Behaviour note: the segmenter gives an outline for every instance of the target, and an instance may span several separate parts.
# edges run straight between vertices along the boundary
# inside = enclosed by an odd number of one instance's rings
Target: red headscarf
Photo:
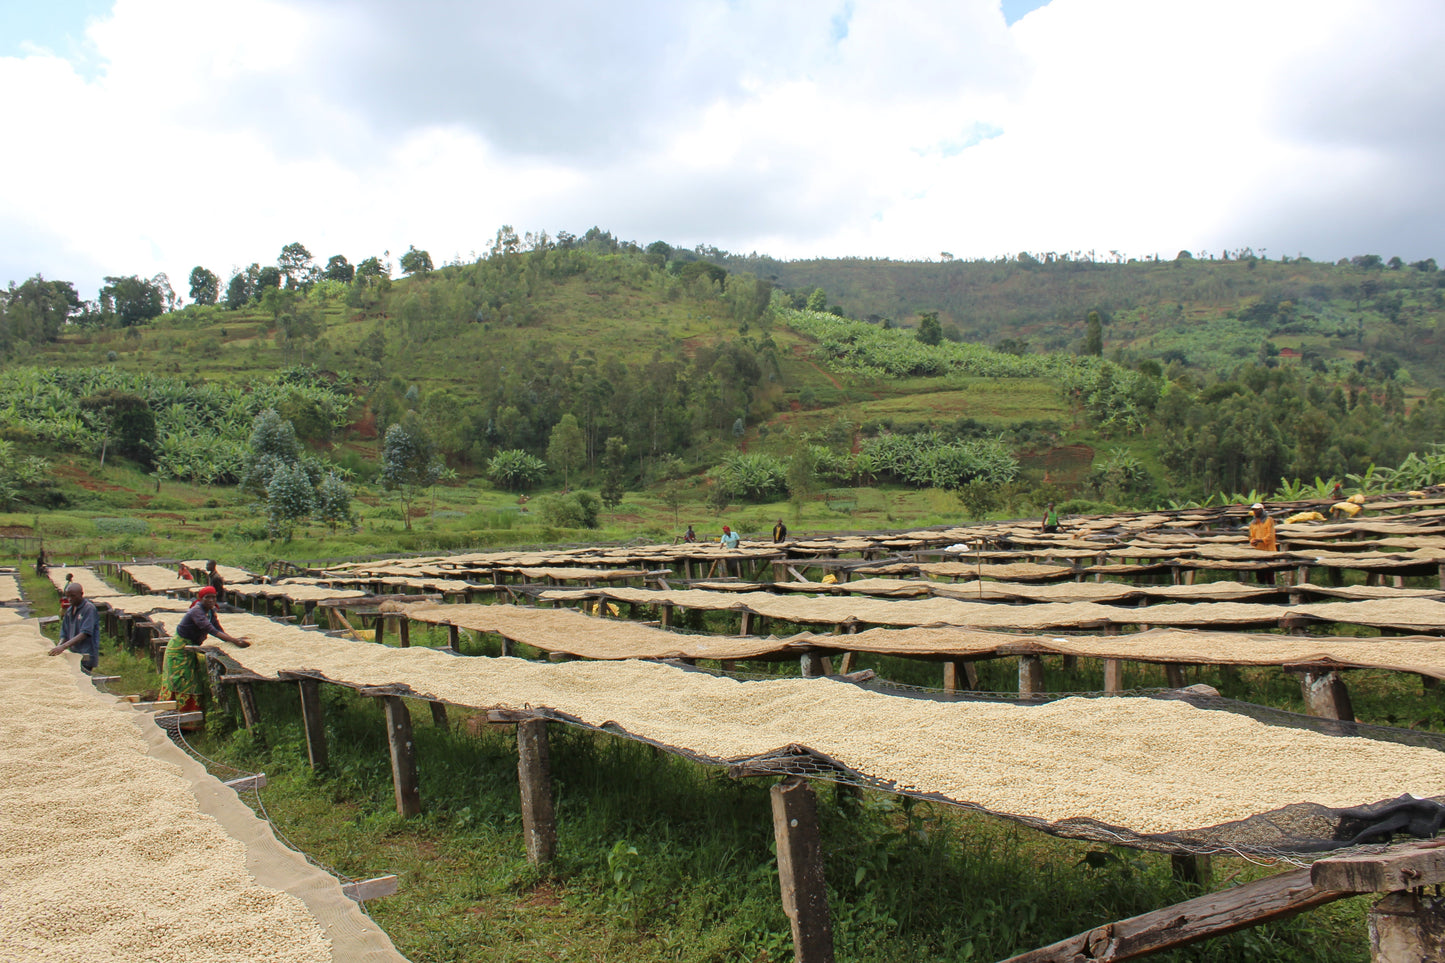
[[[208,585],[201,588],[196,592],[196,598],[198,601],[208,597],[217,595],[216,589],[213,587]]]

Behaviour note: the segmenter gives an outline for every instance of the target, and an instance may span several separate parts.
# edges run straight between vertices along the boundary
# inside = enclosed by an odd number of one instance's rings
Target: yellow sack
[[[1346,501],[1337,503],[1330,508],[1331,513],[1340,513],[1352,517],[1360,512],[1361,508],[1360,504],[1350,501]]]
[[[1326,517],[1317,511],[1303,511],[1287,517],[1284,521],[1287,524],[1306,522],[1321,521]]]
[[[1349,497],[1348,501],[1357,505],[1363,505],[1367,499],[1364,493],[1357,493]]]
[[[828,585],[836,584],[838,580],[835,574],[829,572],[823,576],[822,581],[821,579],[822,584],[830,584]]]

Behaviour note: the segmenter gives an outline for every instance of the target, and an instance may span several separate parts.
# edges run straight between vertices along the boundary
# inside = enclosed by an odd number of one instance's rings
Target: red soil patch
[[[34,534],[34,529],[26,526],[6,526],[0,528],[0,536],[7,537],[32,537]]]
[[[356,438],[371,440],[379,437],[375,413],[368,407],[363,412],[361,416],[348,427]]]
[[[94,478],[88,473],[72,466],[59,466],[55,469],[60,475],[73,481],[81,487],[89,491],[99,492],[122,491],[126,490],[124,487],[104,482]]]

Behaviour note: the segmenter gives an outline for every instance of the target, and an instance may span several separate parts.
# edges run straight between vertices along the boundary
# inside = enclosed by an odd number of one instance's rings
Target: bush
[[[586,491],[579,491],[561,495],[548,495],[538,500],[537,510],[544,525],[560,528],[598,528],[598,517],[601,507],[601,501],[596,494]]]
[[[488,463],[486,471],[488,478],[503,489],[515,491],[534,487],[540,483],[546,472],[546,464],[540,459],[521,449],[511,449],[498,452]]]

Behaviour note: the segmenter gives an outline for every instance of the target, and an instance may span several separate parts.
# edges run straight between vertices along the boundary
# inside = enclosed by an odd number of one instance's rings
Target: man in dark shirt
[[[84,598],[84,590],[79,582],[72,581],[66,584],[64,595],[68,604],[64,609],[61,617],[60,642],[48,652],[52,657],[66,651],[75,651],[81,655],[81,668],[88,673],[92,672],[98,664],[99,650],[99,623],[98,612],[93,603]]]

